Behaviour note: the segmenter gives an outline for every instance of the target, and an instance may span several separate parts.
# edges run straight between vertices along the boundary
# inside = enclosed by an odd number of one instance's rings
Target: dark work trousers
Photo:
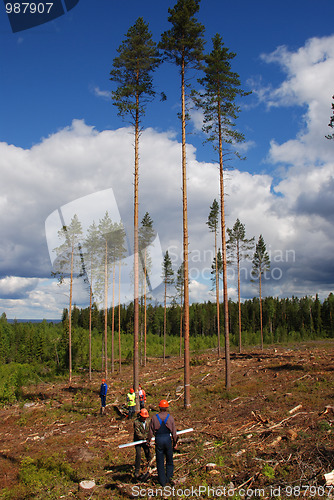
[[[143,444],[137,445],[135,447],[136,451],[135,466],[135,474],[139,474],[141,463],[141,449],[143,449],[147,462],[149,462],[151,458],[150,450],[149,446],[145,443],[141,443]]]
[[[100,396],[101,400],[101,406],[104,407],[106,406],[106,396],[104,395],[102,395]]]
[[[155,438],[155,445],[156,457],[158,476],[158,480],[161,486],[163,487],[169,482],[173,475],[174,466],[173,463],[173,450],[172,445],[171,436],[164,423],[162,423],[160,428],[157,432]],[[165,432],[159,432],[162,427],[165,427]],[[166,467],[165,464],[165,456],[166,458]]]
[[[131,419],[135,416],[135,406],[128,406],[128,418]]]

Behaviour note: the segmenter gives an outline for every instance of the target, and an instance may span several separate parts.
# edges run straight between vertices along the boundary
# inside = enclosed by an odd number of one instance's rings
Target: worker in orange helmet
[[[127,399],[128,413],[128,418],[131,419],[132,419],[135,414],[136,400],[136,398],[135,393],[133,388],[130,388],[126,398]]]
[[[134,424],[134,441],[146,440],[148,436],[149,426],[148,420],[149,414],[147,410],[144,408],[140,410]],[[150,448],[146,442],[136,445],[135,445],[136,452],[135,465],[135,477],[136,479],[140,477],[141,455],[141,449],[143,449],[147,461],[147,465],[151,459],[151,452]]]
[[[174,472],[173,457],[173,452],[177,447],[177,434],[175,422],[173,416],[168,411],[169,405],[168,401],[163,399],[159,404],[159,413],[153,416],[150,423],[147,442],[150,446],[151,439],[155,436],[155,443],[156,459],[159,483],[163,488],[166,484],[170,484]]]

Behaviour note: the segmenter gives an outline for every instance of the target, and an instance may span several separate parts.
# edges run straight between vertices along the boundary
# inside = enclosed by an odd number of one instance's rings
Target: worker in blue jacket
[[[102,382],[100,387],[100,391],[99,395],[101,400],[101,408],[100,412],[102,416],[103,415],[105,411],[106,403],[106,399],[108,388],[107,384],[105,379],[102,379]]]
[[[167,484],[171,484],[174,470],[173,457],[173,452],[177,447],[177,440],[178,440],[175,422],[173,416],[168,411],[169,404],[167,400],[161,400],[159,404],[159,413],[153,416],[150,422],[149,430],[147,440],[147,444],[150,446],[151,439],[155,436],[155,445],[158,480],[161,486],[163,487]]]

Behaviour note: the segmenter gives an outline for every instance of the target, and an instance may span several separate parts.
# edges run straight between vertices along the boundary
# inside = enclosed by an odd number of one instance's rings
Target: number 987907
[[[20,3],[16,2],[7,2],[5,6],[7,14],[49,14],[53,6],[53,2],[44,3],[40,2],[39,3],[31,2],[24,2]]]

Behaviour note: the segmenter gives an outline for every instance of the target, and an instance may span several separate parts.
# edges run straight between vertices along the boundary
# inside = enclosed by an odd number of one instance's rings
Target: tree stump
[[[86,495],[87,494],[91,494],[96,485],[96,483],[92,480],[84,480],[79,483],[79,496],[80,498],[84,498]]]
[[[207,463],[205,467],[206,468],[206,472],[210,472],[217,469],[217,464],[213,463]]]

